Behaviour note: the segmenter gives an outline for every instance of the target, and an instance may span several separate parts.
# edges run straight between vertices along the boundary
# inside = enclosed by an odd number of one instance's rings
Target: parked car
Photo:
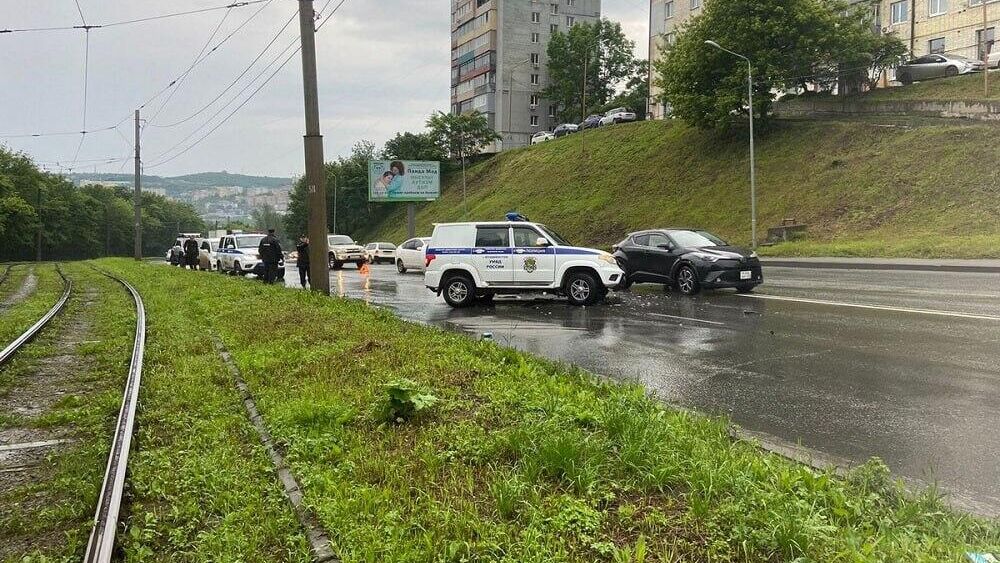
[[[428,237],[420,237],[407,240],[396,249],[396,261],[397,271],[401,274],[406,273],[407,270],[418,270],[422,271],[426,269],[425,256],[425,250],[432,239]]]
[[[696,294],[703,288],[736,288],[738,292],[748,292],[763,282],[761,264],[755,252],[730,245],[720,238],[706,231],[683,229],[657,229],[632,233],[614,247],[614,255],[626,275],[624,286],[634,283],[661,283],[678,289],[686,295]]]
[[[255,267],[260,261],[258,250],[260,242],[266,235],[258,233],[245,233],[224,236],[220,239],[216,255],[216,267],[220,272],[235,275],[245,275],[253,272]]]
[[[583,122],[578,125],[578,130],[583,130],[591,128],[596,128],[600,126],[600,121],[604,116],[598,114],[594,114],[587,117]]]
[[[987,58],[987,66],[993,68],[1000,69],[1000,43],[995,43],[991,53],[990,52]]]
[[[929,54],[909,61],[897,68],[896,73],[897,80],[907,85],[913,82],[937,78],[954,76],[981,71],[985,70],[985,64],[981,61],[976,61],[955,55],[945,54]]]
[[[359,270],[366,260],[367,256],[364,248],[348,236],[342,235],[328,235],[329,255],[329,265],[331,269],[338,270],[342,268],[345,263],[353,262]]]
[[[575,247],[542,224],[511,220],[498,222],[436,224],[430,247],[426,254],[425,286],[442,297],[454,308],[469,306],[477,301],[488,302],[497,294],[516,294],[546,291],[566,296],[570,304],[581,306],[593,304],[603,300],[609,290],[617,288],[625,276],[612,254],[596,249]]]
[[[375,242],[367,244],[365,248],[369,262],[376,264],[382,262],[393,263],[395,260],[396,245],[386,242]]]
[[[578,124],[569,123],[565,123],[557,126],[553,131],[554,137],[558,138],[577,132],[579,128]]]
[[[625,122],[632,122],[636,121],[637,117],[635,113],[629,111],[625,108],[616,108],[606,112],[599,122],[601,127],[603,126]]]
[[[531,136],[531,144],[533,145],[548,141],[549,141],[555,138],[554,133],[547,131],[540,131]]]
[[[199,269],[207,271],[211,271],[214,269],[217,262],[217,251],[219,247],[219,241],[211,241],[203,238],[200,245],[199,260]]]

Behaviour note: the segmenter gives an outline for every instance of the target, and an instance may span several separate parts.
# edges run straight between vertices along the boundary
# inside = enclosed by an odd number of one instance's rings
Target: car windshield
[[[236,239],[240,248],[245,248],[258,247],[260,243],[263,239],[265,235],[248,235],[246,236],[237,236]]]
[[[679,246],[687,248],[696,248],[718,246],[727,246],[725,241],[706,231],[671,231],[670,235]]]
[[[380,245],[382,249],[387,250],[393,250],[396,248],[394,244],[388,243],[383,243]]]
[[[328,237],[328,245],[353,245],[354,241],[350,237],[342,235],[332,235]]]
[[[564,238],[558,234],[554,231],[544,225],[538,224],[537,227],[541,229],[551,240],[555,241],[557,245],[564,246],[574,246]]]

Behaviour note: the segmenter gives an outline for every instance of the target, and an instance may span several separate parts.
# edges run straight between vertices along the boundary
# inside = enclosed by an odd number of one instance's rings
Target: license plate
[[[740,274],[740,279],[743,280],[748,280],[752,278],[752,271],[741,271]]]

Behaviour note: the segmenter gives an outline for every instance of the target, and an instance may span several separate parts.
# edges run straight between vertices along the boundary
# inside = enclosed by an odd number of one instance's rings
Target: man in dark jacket
[[[274,282],[277,276],[278,264],[282,257],[282,250],[278,240],[274,235],[276,230],[272,229],[268,229],[268,235],[262,239],[259,245],[258,252],[261,260],[264,265],[264,282],[270,284]]]
[[[194,236],[190,236],[184,243],[183,250],[184,248],[184,259],[186,266],[193,270],[198,270],[200,250],[198,243]]]
[[[309,256],[309,239],[304,235],[300,237],[299,241],[296,245],[297,259],[297,266],[299,274],[301,287],[305,288],[306,284],[309,280],[309,269],[310,265]]]

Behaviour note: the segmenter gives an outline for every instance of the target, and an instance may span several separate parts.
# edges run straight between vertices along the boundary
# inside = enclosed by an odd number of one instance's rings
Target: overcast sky
[[[272,0],[268,3],[93,30],[90,35],[86,130],[120,126],[87,135],[79,151],[76,171],[132,172],[129,156],[133,134],[132,111],[186,72],[206,44],[213,48],[263,7],[240,31],[197,64],[177,87],[169,89],[143,109],[143,118],[151,120],[141,136],[146,174],[171,175],[223,170],[239,173],[282,176],[299,174],[303,171],[301,61],[298,54],[236,114],[194,148],[161,165],[216,126],[276,68],[282,57],[241,95],[240,91],[299,34],[295,18],[256,65],[212,106],[191,118],[225,89],[267,45],[298,7],[294,0]],[[354,141],[367,138],[380,145],[398,131],[420,131],[429,113],[449,108],[449,0],[347,0],[317,35],[320,108],[327,160],[348,154]],[[0,135],[84,131],[84,78],[86,33],[80,30],[0,34]],[[223,5],[227,0],[78,0],[84,17],[90,26]],[[0,0],[0,29],[50,27],[81,25],[81,17],[73,0]],[[0,139],[9,148],[25,151],[50,170],[70,165],[82,138],[76,135]],[[648,0],[603,0],[603,15],[620,23],[637,45],[637,55],[645,57]],[[119,158],[114,164],[97,161]],[[327,0],[316,0],[318,10]],[[341,0],[331,0],[329,10]]]

